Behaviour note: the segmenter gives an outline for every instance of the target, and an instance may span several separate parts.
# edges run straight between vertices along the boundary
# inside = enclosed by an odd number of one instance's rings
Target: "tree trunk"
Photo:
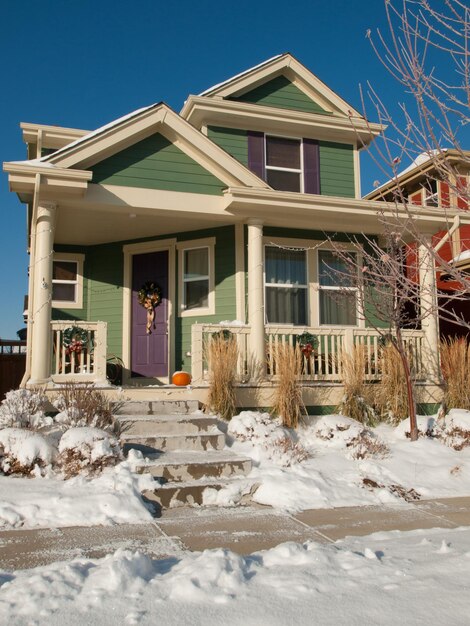
[[[418,437],[418,433],[415,398],[410,366],[401,334],[401,329],[398,328],[396,334],[397,338],[395,346],[402,362],[406,381],[407,393],[407,399],[410,423],[410,441],[417,441]]]

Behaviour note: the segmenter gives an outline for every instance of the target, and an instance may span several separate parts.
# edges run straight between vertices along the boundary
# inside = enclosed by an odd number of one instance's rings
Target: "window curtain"
[[[307,325],[307,289],[306,252],[302,250],[289,250],[268,246],[265,250],[265,271],[266,289],[265,306],[267,322],[272,323]]]

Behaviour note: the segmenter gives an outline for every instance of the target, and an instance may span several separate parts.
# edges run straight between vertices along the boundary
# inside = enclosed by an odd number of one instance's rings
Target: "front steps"
[[[132,449],[140,450],[147,459],[136,470],[142,473],[151,473],[158,485],[154,490],[142,494],[149,500],[164,508],[188,505],[200,505],[214,501],[214,493],[222,489],[229,489],[238,503],[247,503],[256,487],[244,477],[251,471],[251,460],[223,449],[225,445],[225,434],[219,429],[217,419],[198,412],[197,401],[133,401],[124,403],[114,412],[121,424],[121,444],[126,454]]]

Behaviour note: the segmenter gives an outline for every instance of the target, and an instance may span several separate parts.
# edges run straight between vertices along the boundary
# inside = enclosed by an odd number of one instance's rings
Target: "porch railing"
[[[89,322],[72,320],[74,321],[51,321],[52,333],[52,377],[54,381],[59,382],[73,381],[90,382],[106,382],[106,361],[107,327],[106,322]]]
[[[379,333],[373,329],[350,328],[346,329],[335,329],[277,326],[266,326],[266,371],[268,379],[276,376],[276,366],[274,357],[276,345],[285,343],[294,346],[299,336],[307,332],[317,337],[318,344],[310,355],[304,355],[301,380],[306,381],[319,381],[342,382],[342,354],[350,352],[355,345],[364,345],[366,363],[364,375],[366,379],[371,381],[380,379],[380,355],[381,345]],[[251,326],[207,324],[193,324],[192,329],[192,373],[194,382],[202,382],[208,379],[207,345],[212,335],[223,330],[229,330],[237,339],[239,354],[237,373],[238,381],[243,382],[250,380],[252,369],[249,346]],[[404,330],[403,335],[405,344],[410,355],[415,379],[421,379],[424,375],[423,332],[418,330]]]

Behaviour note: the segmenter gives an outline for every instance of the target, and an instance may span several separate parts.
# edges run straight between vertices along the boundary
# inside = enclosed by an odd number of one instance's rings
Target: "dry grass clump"
[[[364,346],[360,345],[353,346],[352,353],[343,353],[341,362],[342,368],[342,380],[344,388],[344,394],[343,399],[339,407],[340,414],[347,416],[364,424],[374,426],[377,420],[373,406],[371,390],[365,379],[366,367],[366,352]]]
[[[397,425],[409,415],[407,400],[407,391],[406,380],[402,362],[397,351],[392,345],[389,344],[382,348],[380,365],[381,377],[379,383],[375,386],[374,403],[378,414],[380,418],[393,424]]]
[[[210,376],[209,390],[207,404],[207,408],[212,412],[218,414],[222,418],[229,421],[235,413],[236,407],[236,401],[234,389],[234,384],[236,375],[238,356],[238,347],[236,338],[231,335],[227,336],[221,332],[216,335],[211,337],[207,346],[207,356],[209,364]]]
[[[98,428],[118,435],[120,430],[119,421],[114,417],[112,403],[103,392],[97,390],[90,384],[80,384],[66,383],[61,388],[59,393],[53,400],[53,404],[60,412],[57,418],[58,423],[68,427],[77,427],[88,426]]]
[[[444,393],[444,403],[447,409],[457,408],[470,410],[470,343],[464,338],[453,338],[440,342],[441,369],[445,384]]]
[[[299,384],[299,380],[302,373],[302,354],[298,345],[293,347],[288,344],[276,344],[273,349],[273,354],[274,370],[277,376],[277,386],[275,394],[272,413],[281,417],[283,426],[289,428],[296,428],[306,411],[302,398],[302,392]]]
[[[68,449],[61,452],[57,460],[57,467],[62,471],[63,475],[66,480],[79,475],[94,476],[101,473],[105,467],[112,467],[122,460],[121,456],[117,454],[103,455],[94,460],[90,460],[90,455],[79,449]]]

